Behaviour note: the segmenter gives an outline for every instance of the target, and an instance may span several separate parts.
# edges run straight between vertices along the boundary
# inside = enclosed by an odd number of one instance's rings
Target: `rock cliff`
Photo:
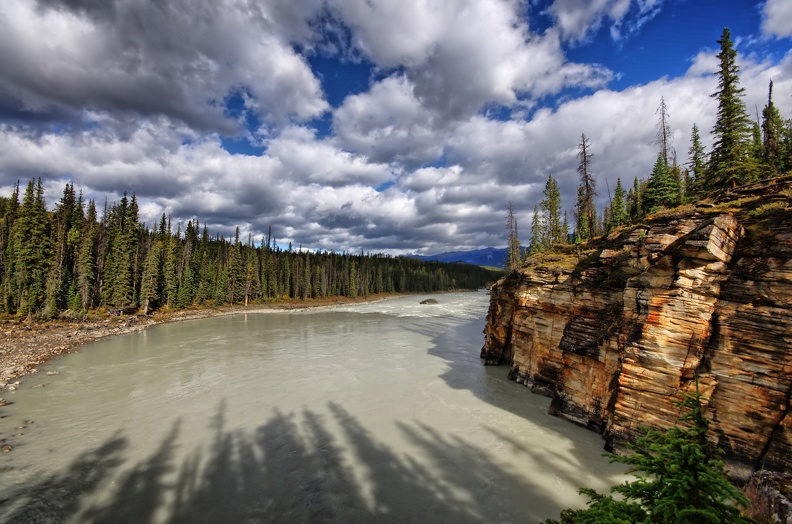
[[[677,209],[615,233],[583,248],[568,246],[534,259],[493,286],[481,358],[488,364],[510,366],[509,376],[534,391],[552,397],[550,412],[603,433],[608,448],[616,448],[641,433],[643,427],[664,428],[676,423],[679,413],[674,401],[694,386],[694,375],[698,375],[714,439],[733,473],[741,477],[758,468],[792,471],[792,201],[792,175],[736,189],[705,204]]]

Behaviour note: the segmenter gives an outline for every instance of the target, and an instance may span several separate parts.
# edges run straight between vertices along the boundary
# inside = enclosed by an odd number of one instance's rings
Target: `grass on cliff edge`
[[[672,208],[662,209],[645,217],[640,223],[621,226],[607,234],[594,238],[583,244],[557,244],[551,250],[531,255],[523,262],[523,267],[544,267],[550,269],[569,269],[582,271],[598,261],[603,249],[621,249],[629,236],[636,235],[639,241],[654,223],[676,220],[686,217],[706,217],[732,213],[745,228],[747,244],[759,250],[772,248],[775,243],[775,236],[778,231],[789,228],[792,223],[792,172],[774,178],[719,192],[694,204],[688,203]]]

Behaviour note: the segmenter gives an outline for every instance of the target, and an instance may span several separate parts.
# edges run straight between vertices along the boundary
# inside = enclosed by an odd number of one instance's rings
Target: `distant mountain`
[[[507,248],[495,248],[489,247],[481,249],[468,251],[455,251],[442,253],[434,255],[409,255],[412,257],[427,261],[456,262],[462,262],[480,266],[503,267],[507,252]]]

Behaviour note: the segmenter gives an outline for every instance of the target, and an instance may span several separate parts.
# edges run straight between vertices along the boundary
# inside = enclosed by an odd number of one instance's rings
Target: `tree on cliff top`
[[[745,89],[739,86],[739,68],[736,63],[737,52],[734,48],[728,28],[724,28],[721,38],[718,42],[721,47],[717,57],[720,62],[718,90],[710,96],[718,100],[716,123],[713,129],[714,142],[710,165],[709,188],[729,187],[748,182],[754,177],[756,166],[750,162],[748,151],[751,128],[750,120],[743,99]]]
[[[595,180],[592,175],[590,166],[592,154],[590,151],[590,143],[588,137],[582,133],[580,142],[578,145],[578,156],[580,160],[578,171],[580,175],[580,182],[578,200],[576,204],[577,228],[576,226],[577,234],[582,241],[586,241],[596,236],[597,232],[596,210],[594,200],[597,195],[595,188]]]
[[[696,381],[696,393],[686,395],[678,404],[685,412],[679,419],[686,427],[675,426],[664,432],[650,430],[630,447],[634,453],[628,456],[608,454],[611,461],[628,464],[636,479],[613,487],[610,492],[618,496],[601,494],[589,488],[580,489],[580,493],[589,497],[588,508],[581,510],[563,510],[560,521],[548,520],[547,524],[617,523],[674,523],[678,524],[723,523],[752,523],[756,521],[741,515],[739,507],[747,508],[748,500],[727,478],[721,461],[714,458],[714,451],[707,441],[709,422],[703,415],[702,398]]]
[[[521,253],[518,230],[517,220],[514,214],[513,206],[510,200],[507,205],[507,220],[508,242],[508,252],[505,267],[506,271],[512,271],[520,268],[521,261]]]

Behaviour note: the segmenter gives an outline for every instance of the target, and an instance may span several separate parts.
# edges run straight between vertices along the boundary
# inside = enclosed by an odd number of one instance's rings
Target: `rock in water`
[[[420,302],[420,304],[432,305],[437,304],[438,304],[438,301],[437,300],[433,298],[429,298]]]

